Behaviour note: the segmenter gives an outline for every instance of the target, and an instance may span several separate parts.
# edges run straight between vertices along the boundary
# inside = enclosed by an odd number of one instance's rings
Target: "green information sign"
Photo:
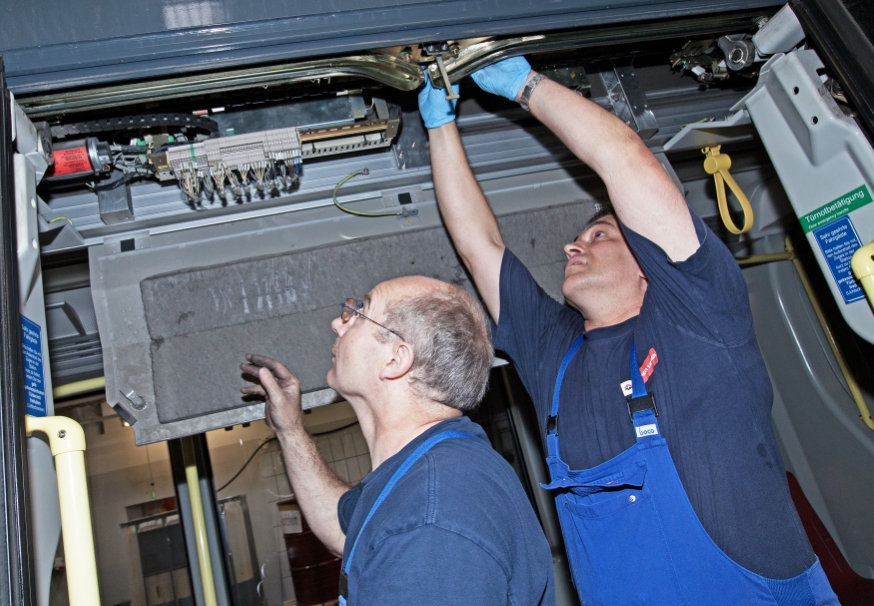
[[[872,202],[872,195],[865,184],[806,215],[800,217],[800,221],[805,233],[809,232],[833,221]]]

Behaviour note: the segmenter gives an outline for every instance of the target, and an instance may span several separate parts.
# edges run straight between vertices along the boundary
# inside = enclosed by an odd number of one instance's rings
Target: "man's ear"
[[[414,354],[410,345],[406,342],[402,342],[393,346],[391,354],[382,368],[380,375],[380,379],[393,380],[401,378],[410,372],[414,361]]]

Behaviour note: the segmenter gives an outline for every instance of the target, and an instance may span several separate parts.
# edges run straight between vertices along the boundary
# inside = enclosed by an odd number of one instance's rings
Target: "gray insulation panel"
[[[431,229],[282,255],[169,274],[143,280],[141,288],[151,344],[152,366],[159,420],[167,422],[238,407],[242,403],[238,389],[244,384],[234,371],[246,352],[264,353],[285,361],[300,379],[303,392],[326,388],[325,376],[330,367],[330,348],[335,336],[329,322],[338,316],[341,302],[351,296],[360,298],[378,283],[398,276],[420,274],[470,287],[443,230]]]
[[[427,227],[345,240],[336,236],[314,237],[315,228],[299,225],[223,238],[141,249],[124,254],[110,247],[101,254],[92,252],[92,278],[101,333],[112,337],[104,342],[108,400],[119,404],[138,418],[134,426],[139,444],[176,437],[263,418],[263,404],[246,399],[238,390],[247,383],[238,367],[247,352],[264,353],[285,362],[301,381],[305,407],[328,403],[337,397],[327,389],[325,376],[330,367],[330,348],[335,336],[329,324],[338,315],[340,303],[348,297],[360,298],[381,281],[405,275],[425,275],[472,288],[446,232],[426,210]],[[506,243],[528,267],[551,296],[560,299],[564,260],[562,245],[575,237],[594,208],[591,200],[512,213],[498,219]],[[133,390],[147,402],[144,409],[136,411],[122,394]],[[343,217],[367,228],[374,223],[364,219]]]
[[[231,376],[246,352],[264,353],[285,361],[301,381],[303,393],[327,388],[325,377],[330,367],[330,349],[335,337],[329,323],[338,315],[341,302],[350,297],[360,298],[380,282],[405,275],[425,275],[473,289],[444,230],[435,228],[315,249],[156,276],[140,282],[149,335],[158,417],[164,423],[239,407],[243,402],[237,389],[246,383]],[[560,298],[561,268],[561,242],[572,240],[580,226],[581,209],[562,207],[504,217],[501,223],[507,240],[554,296]]]

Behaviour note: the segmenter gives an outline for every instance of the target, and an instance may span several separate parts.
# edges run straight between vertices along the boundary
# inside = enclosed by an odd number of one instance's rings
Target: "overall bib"
[[[558,424],[560,390],[568,364],[583,344],[584,336],[578,337],[564,357],[555,384],[552,406],[547,422],[547,461],[552,481],[543,487],[553,491],[574,582],[582,602],[588,606],[601,605],[619,606],[628,604],[733,606],[834,605],[838,604],[818,560],[799,576],[784,580],[769,579],[750,572],[730,559],[710,538],[690,504],[665,442],[660,433],[655,402],[640,374],[633,341],[630,354],[632,395],[628,400],[629,415],[636,432],[636,443],[612,459],[588,470],[571,470],[560,456]]]
[[[394,487],[419,458],[437,444],[447,439],[458,438],[474,438],[470,435],[461,431],[449,430],[432,436],[415,449],[395,472],[381,492],[368,513],[357,535],[349,554],[344,560],[339,582],[339,606],[347,606],[348,594],[348,575],[359,540],[368,524],[378,508],[385,500]]]

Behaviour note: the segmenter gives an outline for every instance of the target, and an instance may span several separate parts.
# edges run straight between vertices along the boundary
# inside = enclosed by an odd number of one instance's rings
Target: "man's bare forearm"
[[[498,321],[500,300],[499,289],[500,268],[504,250],[504,244],[495,218],[469,166],[455,122],[451,122],[429,131],[431,162],[436,195],[441,214],[457,251],[473,277],[479,292],[493,318]]]
[[[624,224],[658,244],[676,261],[688,258],[698,247],[698,239],[684,198],[662,166],[636,134],[620,120],[594,103],[552,81],[544,80],[535,89],[529,101],[530,110],[541,122],[553,131],[576,156],[595,171],[604,181],[617,214]]]
[[[337,508],[340,497],[350,488],[328,466],[310,435],[301,427],[300,429],[288,430],[276,434],[279,440],[288,477],[298,503],[310,527],[318,538],[336,555],[342,555],[345,541],[345,536],[339,525]]]

